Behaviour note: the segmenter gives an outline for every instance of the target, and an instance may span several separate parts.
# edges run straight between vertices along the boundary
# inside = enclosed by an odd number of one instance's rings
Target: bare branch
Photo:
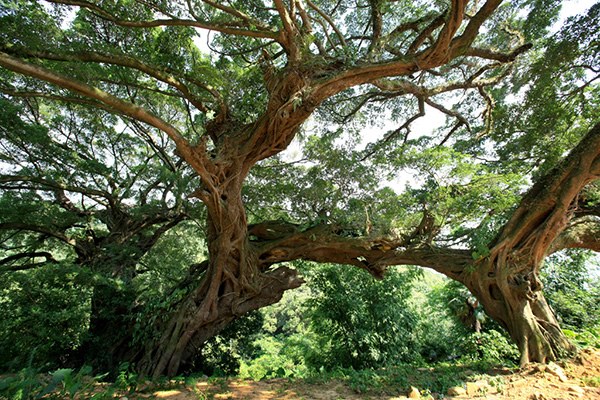
[[[276,263],[300,259],[321,262],[326,262],[357,266],[366,270],[374,276],[381,279],[388,266],[399,265],[419,265],[424,267],[431,268],[448,276],[456,278],[469,266],[473,263],[469,250],[454,250],[429,246],[407,247],[406,239],[387,237],[372,238],[362,237],[347,237],[342,234],[343,228],[330,225],[320,225],[301,232],[296,225],[281,222],[278,229],[271,220],[269,225],[273,232],[279,232],[279,236],[272,234],[269,239],[253,242],[260,254],[259,259],[265,268]]]
[[[595,251],[600,253],[600,221],[598,218],[584,217],[573,220],[566,228],[553,242],[548,251],[548,255],[558,251],[569,248],[583,248]]]
[[[447,11],[446,13],[441,14],[432,20],[428,26],[423,29],[419,35],[413,41],[409,47],[407,53],[412,54],[416,53],[427,38],[431,36],[436,29],[443,25],[447,15]],[[401,28],[404,30],[404,27]]]
[[[448,13],[448,17],[435,43],[429,48],[424,51],[423,60],[426,62],[442,63],[449,60],[449,48],[455,34],[461,26],[464,16],[465,8],[468,2],[467,0],[451,0],[451,6]]]
[[[187,19],[158,19],[147,21],[142,21],[120,20],[116,18],[111,14],[97,5],[87,1],[81,0],[49,0],[53,3],[76,6],[88,9],[100,17],[117,25],[125,27],[142,28],[149,28],[163,26],[186,26],[199,28],[216,31],[229,34],[259,38],[271,39],[280,42],[280,35],[272,30],[268,29],[241,29],[226,25]]]
[[[293,20],[285,6],[282,0],[274,0],[275,6],[280,17],[284,28],[283,35],[285,39],[283,41],[284,48],[288,51],[291,60],[296,60],[298,56],[298,51],[297,46],[294,39],[296,34],[295,24],[294,24]]]
[[[512,51],[508,53],[504,53],[495,51],[489,49],[474,47],[469,48],[463,55],[476,57],[485,59],[494,60],[503,63],[508,63],[514,61],[516,57],[525,52],[531,49],[533,45],[529,43],[520,46]]]
[[[328,15],[310,0],[307,0],[307,4],[314,10],[329,24],[336,34],[342,46],[346,48],[347,44],[344,38],[344,37],[339,29],[335,24],[329,15]]]
[[[371,42],[369,46],[368,53],[371,54],[377,49],[379,48],[381,41],[383,26],[382,14],[380,7],[380,2],[375,0],[370,0],[371,8],[371,23],[373,27],[373,31],[372,38]]]
[[[451,44],[451,49],[450,53],[455,54],[460,54],[465,52],[471,45],[477,36],[481,26],[501,4],[502,0],[488,0],[473,17],[470,18],[469,22],[461,35],[453,40]]]

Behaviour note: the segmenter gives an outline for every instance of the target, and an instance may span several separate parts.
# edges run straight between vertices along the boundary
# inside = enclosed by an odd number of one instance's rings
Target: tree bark
[[[196,286],[180,304],[177,310],[162,329],[159,340],[147,346],[139,366],[140,371],[155,378],[164,374],[171,376],[176,374],[184,362],[196,353],[205,341],[214,336],[231,321],[251,311],[278,302],[285,290],[299,287],[303,282],[297,275],[296,271],[284,266],[271,270],[261,269],[258,253],[248,240],[246,215],[241,196],[241,181],[233,180],[227,185],[220,186],[218,193],[206,194],[204,200],[208,207],[208,233],[207,237],[209,253],[208,268]]]
[[[518,347],[521,355],[520,364],[523,366],[530,362],[546,363],[573,353],[575,348],[561,331],[559,324],[547,303],[542,292],[542,286],[535,271],[525,263],[516,263],[511,265],[505,260],[490,260],[480,265],[475,271],[463,273],[463,279],[458,279],[477,297],[487,314],[505,328]]]

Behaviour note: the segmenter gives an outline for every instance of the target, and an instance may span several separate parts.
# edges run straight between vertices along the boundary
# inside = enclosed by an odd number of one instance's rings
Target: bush
[[[86,332],[89,319],[91,289],[80,284],[80,270],[75,266],[67,264],[55,264],[32,270],[15,272],[6,275],[0,282],[0,349],[0,370],[17,370],[28,364],[38,366],[48,370],[62,366],[68,362],[67,355],[78,347]]]
[[[37,370],[31,367],[23,369],[14,375],[10,375],[0,379],[0,398],[13,400],[46,399],[73,399],[77,398],[94,399],[109,399],[113,398],[113,391],[110,387],[107,391],[96,391],[96,382],[104,376],[91,377],[92,368],[88,366],[84,366],[77,372],[71,369],[60,369],[48,374],[42,374]]]
[[[409,308],[408,300],[412,283],[419,274],[416,269],[390,270],[382,280],[375,280],[364,271],[353,268],[337,266],[324,266],[309,275],[309,283],[315,292],[315,296],[307,301],[308,315],[311,330],[316,334],[318,352],[307,355],[307,364],[316,369],[320,368],[331,369],[338,367],[359,369],[374,368],[396,363],[413,361],[419,356],[414,351],[417,341],[414,329],[417,323],[417,315]]]
[[[500,332],[492,329],[478,333],[473,333],[466,338],[464,348],[465,354],[463,357],[469,360],[480,361],[495,364],[503,364],[507,362],[514,364],[518,363],[520,355],[517,346]]]
[[[267,379],[281,377],[292,378],[290,377],[299,378],[306,376],[308,369],[305,363],[304,358],[305,338],[301,335],[295,335],[283,338],[271,337],[263,337],[254,343],[259,349],[259,355],[247,361],[243,361],[240,368],[239,377],[243,379],[249,378],[255,380]]]

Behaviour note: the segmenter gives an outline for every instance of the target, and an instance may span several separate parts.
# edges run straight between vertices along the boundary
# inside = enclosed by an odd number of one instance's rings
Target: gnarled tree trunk
[[[214,336],[231,321],[251,311],[279,301],[285,290],[298,287],[303,283],[294,270],[283,266],[271,271],[262,270],[258,254],[248,240],[247,223],[241,195],[241,181],[235,181],[212,194],[208,206],[208,238],[209,258],[207,270],[194,288],[180,304],[178,308],[162,330],[160,340],[147,346],[140,367],[141,372],[156,377],[163,374],[172,375],[176,374],[182,364],[196,352],[206,340]]]
[[[460,279],[478,299],[486,312],[490,316],[506,329],[518,347],[521,355],[520,365],[524,365],[530,362],[538,362],[543,363],[554,360],[574,352],[575,348],[561,331],[559,324],[541,292],[542,286],[538,279],[537,274],[533,268],[528,268],[526,263],[510,265],[506,260],[496,260],[485,261],[474,272],[465,272],[464,279]]]
[[[496,239],[490,246],[490,256],[478,261],[474,272],[464,272],[459,279],[477,296],[487,313],[507,329],[521,352],[521,364],[550,361],[573,352],[575,348],[561,331],[559,324],[543,295],[539,274],[544,258],[550,253],[566,247],[586,247],[592,249],[598,249],[597,222],[584,221],[586,225],[581,225],[578,215],[578,196],[584,187],[600,177],[600,124],[596,124],[565,159],[538,181],[526,194],[517,208]],[[581,226],[588,227],[582,231]]]

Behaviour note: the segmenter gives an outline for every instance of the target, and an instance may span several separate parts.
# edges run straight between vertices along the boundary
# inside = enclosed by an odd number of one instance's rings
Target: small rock
[[[420,392],[419,391],[416,387],[412,386],[408,394],[408,398],[417,399],[421,398]]]
[[[447,394],[449,396],[462,396],[467,394],[467,392],[464,388],[457,386],[456,386],[448,389]]]
[[[566,382],[569,380],[568,379],[564,371],[560,366],[553,362],[549,362],[547,366],[546,370],[553,375],[557,376],[561,382]]]
[[[487,385],[486,382],[482,381],[478,381],[476,382],[467,382],[466,386],[466,390],[468,395],[473,396],[480,393],[481,390]]]
[[[539,393],[534,393],[529,396],[529,400],[547,400],[547,399],[543,394]]]
[[[467,382],[467,394],[470,396],[476,395],[480,391],[482,387],[480,383],[478,382]]]
[[[512,386],[514,387],[523,386],[528,384],[528,381],[525,379],[517,379],[515,378],[511,383]]]
[[[486,387],[487,391],[486,390],[487,394],[498,394],[500,393],[500,389],[498,387],[494,386],[487,385]],[[489,399],[489,396],[488,397]]]
[[[582,395],[585,394],[585,390],[579,386],[575,385],[573,385],[568,387],[568,390],[571,392],[582,394]]]
[[[547,367],[546,365],[542,364],[537,364],[532,370],[533,373],[544,372],[546,371]]]

